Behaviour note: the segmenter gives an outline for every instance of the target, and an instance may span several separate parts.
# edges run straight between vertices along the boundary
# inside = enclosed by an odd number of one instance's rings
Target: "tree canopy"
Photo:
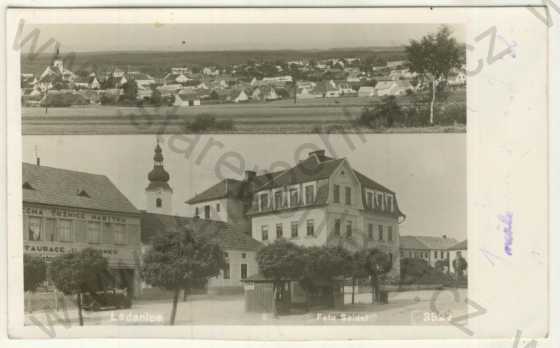
[[[226,267],[224,252],[219,245],[208,239],[202,238],[194,239],[192,231],[188,228],[184,228],[179,231],[170,231],[159,234],[153,239],[150,247],[143,258],[142,275],[145,282],[151,285],[173,291],[174,293],[170,324],[174,324],[177,307],[177,303],[180,290],[186,290],[198,285],[206,283],[209,278],[217,276]]]
[[[46,264],[42,258],[40,257],[24,254],[23,260],[24,264],[24,291],[35,291],[39,285],[41,285],[46,279]]]
[[[302,266],[304,265],[305,259],[302,247],[298,246],[291,242],[281,239],[266,246],[258,251],[257,256],[257,261],[260,270],[265,277],[278,281],[287,280],[297,280],[301,278],[303,274]]]

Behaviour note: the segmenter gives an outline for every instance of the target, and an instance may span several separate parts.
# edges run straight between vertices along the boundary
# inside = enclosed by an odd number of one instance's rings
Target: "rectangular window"
[[[37,217],[29,217],[28,220],[28,237],[29,241],[40,241],[41,239],[41,231],[42,223],[41,218]]]
[[[113,224],[113,229],[114,243],[119,244],[126,244],[127,242],[126,234],[125,229],[123,224]]]
[[[383,225],[378,225],[378,240],[383,241]]]
[[[307,220],[307,232],[306,230],[307,236],[314,236],[314,220],[310,219],[312,220]]]
[[[99,222],[88,222],[87,229],[87,241],[91,243],[99,243],[101,239],[101,226]]]
[[[374,208],[373,203],[373,193],[371,192],[367,192],[367,207],[371,209],[373,209]]]
[[[434,259],[437,259],[438,257],[438,251],[434,251]]]
[[[223,275],[223,279],[230,279],[230,264],[228,263],[226,263],[224,268]]]
[[[276,238],[278,239],[283,238],[283,224],[281,223],[277,224],[276,225]]]
[[[246,259],[246,253],[242,253],[241,255],[243,259]]]
[[[388,241],[392,241],[393,239],[393,226],[388,226],[387,229],[388,229],[387,236]]]
[[[340,203],[340,186],[336,184],[335,184],[333,188],[333,199],[334,203]]]
[[[375,197],[375,203],[376,209],[380,210],[382,209],[382,205],[383,195],[382,193],[377,193]]]
[[[310,204],[314,203],[315,198],[314,197],[314,186],[310,185],[305,187],[305,194],[306,204]]]
[[[341,234],[341,219],[335,219],[334,228],[334,232],[335,236],[340,236]]]
[[[298,190],[296,189],[290,189],[290,206],[293,207],[297,206],[299,203]]]
[[[204,218],[206,219],[210,219],[210,207],[209,205],[205,205],[204,208]]]
[[[195,217],[199,217],[199,207],[195,207]]]
[[[368,238],[370,239],[374,239],[374,225],[371,223],[369,223],[368,226]]]
[[[58,240],[56,236],[56,219],[48,218],[45,221],[45,240],[53,242]]]
[[[263,211],[268,209],[269,205],[269,201],[268,194],[266,193],[264,193],[260,195],[260,210]]]
[[[352,221],[347,221],[346,226],[346,237],[349,238],[352,236]]]
[[[293,238],[297,238],[298,236],[298,222],[292,222],[291,225],[291,237]]]
[[[267,225],[263,225],[262,227],[261,225],[261,239],[264,241],[268,240],[268,227]]]
[[[216,211],[219,212],[220,212],[221,207],[219,202],[218,204],[217,202],[216,207]]]
[[[275,204],[274,208],[277,209],[281,209],[282,207],[282,191],[276,191],[274,194],[274,204]]]
[[[351,187],[345,187],[345,202],[347,205],[351,205],[352,203],[352,199],[351,195],[352,191],[351,192]]]
[[[72,220],[60,219],[58,221],[57,228],[57,232],[59,240],[67,242],[72,241]]]
[[[247,277],[247,264],[241,264],[241,279],[246,279]]]

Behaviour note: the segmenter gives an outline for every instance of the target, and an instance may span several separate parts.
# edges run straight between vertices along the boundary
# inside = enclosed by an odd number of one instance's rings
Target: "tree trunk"
[[[373,275],[370,275],[370,279],[371,295],[371,303],[374,304],[375,302],[375,287]]]
[[[170,325],[174,325],[175,321],[178,303],[178,301],[180,290],[181,289],[178,288],[174,289],[173,301],[171,314],[170,319]]]
[[[297,82],[294,78],[294,104],[298,103],[297,102]]]
[[[272,309],[273,315],[276,319],[278,317],[277,302],[276,296],[277,298],[278,285],[275,283],[273,283],[272,296]]]
[[[372,299],[372,304],[380,301],[379,287],[377,275],[376,273],[373,273],[371,276]]]
[[[354,276],[352,279],[352,290],[351,303],[354,304],[355,304],[355,286],[356,280]]]
[[[183,291],[183,301],[184,303],[187,299],[188,293],[188,288],[184,288]]]
[[[82,297],[80,292],[78,292],[77,297],[78,312],[79,320],[79,325],[82,326],[83,326],[83,322],[82,307]]]
[[[432,82],[432,98],[430,106],[430,125],[433,125],[434,123],[434,107],[436,94],[436,90],[437,84],[436,79],[433,79]]]

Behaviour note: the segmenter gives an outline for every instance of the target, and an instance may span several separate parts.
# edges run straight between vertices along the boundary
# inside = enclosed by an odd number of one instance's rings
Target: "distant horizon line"
[[[159,49],[126,49],[106,50],[92,51],[68,50],[69,53],[93,54],[108,53],[177,53],[185,53],[192,52],[190,53],[227,52],[263,52],[286,51],[303,52],[326,51],[339,51],[362,50],[369,50],[373,49],[382,50],[400,50],[404,49],[405,45],[396,45],[394,46],[366,46],[344,47],[318,48],[264,48],[252,49],[248,48],[244,49],[195,49],[191,50]],[[22,52],[21,55],[27,55],[31,54],[40,56],[47,55],[51,55],[54,53],[47,53],[43,52],[39,53],[31,52]],[[61,57],[68,53],[61,52]]]

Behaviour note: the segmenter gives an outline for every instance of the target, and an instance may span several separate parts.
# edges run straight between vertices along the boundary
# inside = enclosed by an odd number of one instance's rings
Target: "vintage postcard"
[[[14,338],[97,337],[202,338],[256,340],[441,339],[541,339],[548,335],[548,36],[542,8],[471,8],[269,9],[13,9],[8,12],[8,104],[9,282],[9,333]]]

